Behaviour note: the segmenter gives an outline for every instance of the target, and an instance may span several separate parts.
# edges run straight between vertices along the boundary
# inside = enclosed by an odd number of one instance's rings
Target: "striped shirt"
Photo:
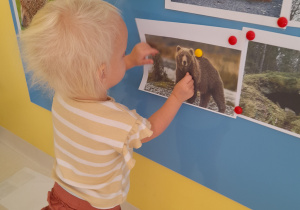
[[[117,103],[111,98],[106,101],[73,100],[56,94],[53,100],[52,111],[54,135],[55,161],[53,171],[53,177],[56,182],[68,191],[77,196],[87,201],[93,206],[97,208],[111,208],[120,204],[125,201],[129,190],[129,174],[135,163],[135,161],[132,157],[133,148],[138,148],[142,145],[140,140],[152,135],[151,126],[149,122],[144,118],[137,114],[135,110],[130,110],[126,107]]]

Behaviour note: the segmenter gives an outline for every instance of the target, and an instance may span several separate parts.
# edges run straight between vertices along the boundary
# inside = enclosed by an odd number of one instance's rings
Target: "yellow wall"
[[[19,52],[18,45],[11,16],[8,0],[0,0],[0,24],[1,28],[0,41],[0,126],[4,127],[41,150],[53,156],[51,113],[48,111],[30,102],[29,96]],[[232,210],[239,209],[247,209],[247,208],[219,194],[172,171],[138,154],[133,154],[137,162],[131,176],[131,188],[128,201],[137,207],[143,210],[172,210],[203,209],[223,210],[228,209]]]
[[[0,39],[0,97],[0,125],[14,133],[18,136],[24,139],[35,146],[51,155],[53,154],[51,139],[52,138],[51,121],[51,116],[50,112],[42,108],[31,103],[30,101],[22,65],[19,53],[18,45],[11,15],[8,0],[0,0],[0,24],[1,28]]]

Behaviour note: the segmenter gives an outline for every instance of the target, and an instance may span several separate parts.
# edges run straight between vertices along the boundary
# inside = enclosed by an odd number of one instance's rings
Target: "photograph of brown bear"
[[[143,89],[148,92],[167,97],[171,94],[175,84],[188,72],[191,74],[194,80],[195,90],[194,96],[186,102],[194,106],[201,107],[217,112],[223,113],[226,115],[233,116],[236,99],[241,51],[214,45],[175,38],[152,35],[145,34],[146,42],[159,51],[157,55],[153,57],[154,63],[148,73],[147,81]],[[201,49],[203,53],[203,57],[196,57],[194,51],[197,49]]]
[[[290,49],[251,41],[248,46],[240,100],[240,105],[243,109],[243,115],[258,121],[298,134],[300,134],[300,51]]]
[[[188,71],[194,80],[194,88],[195,92],[193,97],[186,101],[189,103],[193,103],[197,96],[197,92],[200,91],[200,107],[207,108],[209,102],[211,97],[212,96],[218,107],[218,112],[224,113],[226,108],[225,104],[224,89],[222,80],[218,72],[209,61],[208,59],[202,56],[200,57],[196,57],[193,48],[184,48],[178,45],[176,49],[175,57],[176,63],[176,71],[175,69],[176,77],[176,83],[180,81]]]
[[[187,72],[191,75],[194,81],[194,93],[193,97],[187,100],[188,103],[193,103],[197,97],[197,93],[199,89],[201,77],[201,72],[199,63],[194,54],[194,49],[192,48],[185,48],[178,45],[176,48],[175,56],[176,66],[175,72],[176,74],[176,79],[175,83],[177,83],[185,76]]]

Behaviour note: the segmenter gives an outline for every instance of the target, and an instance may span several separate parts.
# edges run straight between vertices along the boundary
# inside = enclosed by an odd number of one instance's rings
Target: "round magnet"
[[[236,106],[234,109],[234,112],[237,114],[242,114],[243,110],[240,106]]]
[[[255,32],[253,31],[248,31],[246,34],[246,38],[249,40],[254,40],[255,36]]]
[[[229,44],[234,45],[237,43],[237,38],[234,36],[230,36],[228,40]]]
[[[280,17],[277,22],[278,26],[282,28],[286,27],[288,23],[288,22],[287,18],[283,17]]]
[[[195,56],[198,57],[202,57],[203,53],[201,49],[196,49],[195,52]]]

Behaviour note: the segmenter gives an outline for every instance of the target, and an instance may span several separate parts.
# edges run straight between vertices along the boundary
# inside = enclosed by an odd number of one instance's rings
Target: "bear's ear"
[[[177,45],[176,49],[177,53],[181,48],[179,45]]]
[[[194,55],[194,49],[192,48],[190,48],[189,51],[191,55]]]

